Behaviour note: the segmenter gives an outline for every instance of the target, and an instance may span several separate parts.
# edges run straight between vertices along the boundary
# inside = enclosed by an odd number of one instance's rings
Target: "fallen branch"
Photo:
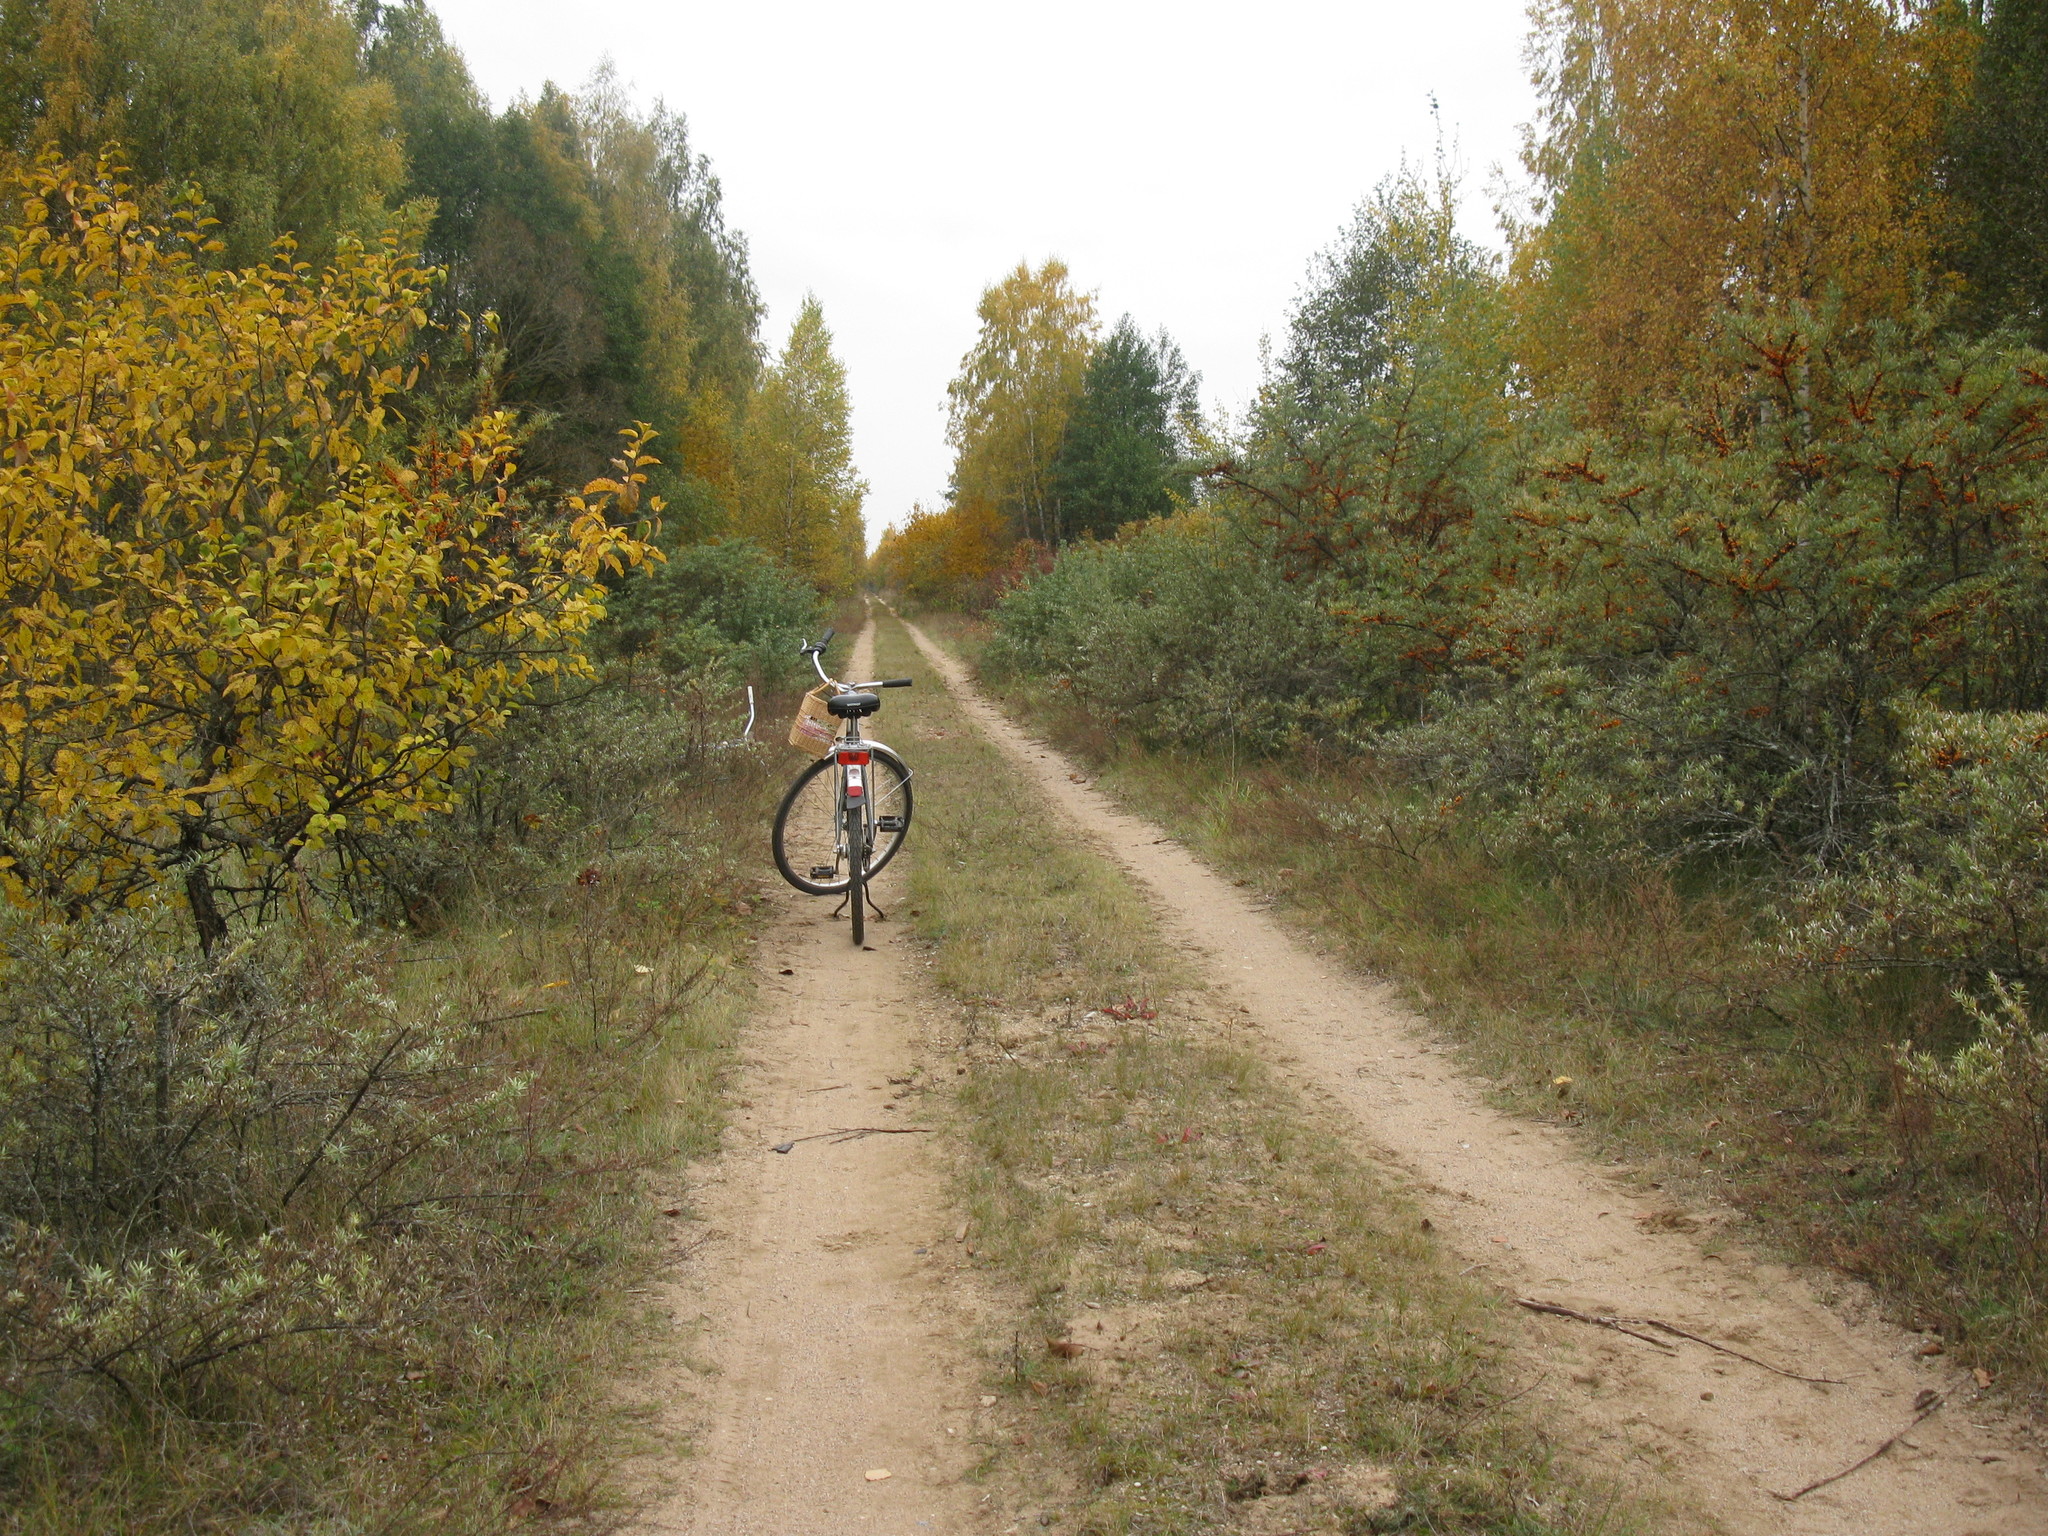
[[[914,1127],[856,1127],[842,1128],[830,1134],[835,1144],[861,1139],[869,1135],[882,1134],[936,1134],[935,1129]]]
[[[469,1027],[478,1028],[497,1023],[506,1022],[542,1015],[551,1011],[547,1008],[536,1008],[472,1021]]]
[[[1737,1350],[1655,1319],[1635,1319],[1646,1326],[1690,1340],[1718,1352],[1747,1362],[1780,1376],[1807,1383],[1837,1385],[1847,1383],[1842,1379],[1807,1376],[1775,1366]]]
[[[877,1134],[936,1134],[933,1128],[903,1127],[854,1127],[849,1128],[837,1128],[792,1139],[774,1146],[772,1150],[778,1153],[789,1153],[797,1143],[811,1140],[829,1138],[835,1145]]]
[[[1845,1478],[1882,1457],[1925,1419],[1941,1408],[1947,1399],[1945,1395],[1929,1391],[1922,1394],[1920,1400],[1921,1406],[1910,1424],[1854,1463],[1838,1472],[1809,1484],[1789,1494],[1767,1489],[1773,1498],[1789,1503]]]
[[[1657,1319],[1586,1314],[1555,1304],[1538,1301],[1532,1298],[1516,1298],[1516,1304],[1530,1310],[1612,1329],[1652,1344],[1670,1353],[1672,1346],[1638,1331],[1636,1327],[1649,1328],[1696,1343],[1722,1354],[1739,1359],[1786,1378],[1814,1384],[1845,1385],[1841,1379],[1808,1376],[1776,1366],[1750,1355]]]
[[[1516,1304],[1531,1311],[1565,1318],[1627,1334],[1668,1353],[1676,1354],[1674,1347],[1660,1340],[1626,1325],[1622,1319],[1612,1316],[1587,1314],[1561,1305],[1539,1301],[1532,1298],[1516,1298]]]

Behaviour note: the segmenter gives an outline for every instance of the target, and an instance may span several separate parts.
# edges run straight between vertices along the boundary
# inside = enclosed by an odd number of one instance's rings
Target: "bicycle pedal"
[[[810,871],[810,878],[814,880],[828,880],[834,878],[837,873],[836,866],[813,866]]]
[[[897,816],[883,816],[876,819],[877,831],[889,833],[900,832],[906,829],[904,818]]]

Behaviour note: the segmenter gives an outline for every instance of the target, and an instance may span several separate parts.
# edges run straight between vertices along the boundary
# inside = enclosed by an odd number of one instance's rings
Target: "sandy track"
[[[1987,1419],[1970,1379],[1944,1362],[1915,1356],[1922,1341],[1872,1318],[1867,1304],[1824,1307],[1796,1274],[1679,1231],[1653,1231],[1658,1202],[1577,1154],[1569,1133],[1500,1114],[1390,989],[1321,958],[1153,824],[1118,811],[1067,759],[1023,733],[976,694],[963,668],[913,626],[905,627],[973,719],[1057,806],[1152,893],[1171,938],[1196,954],[1227,1005],[1243,1009],[1253,1041],[1297,1083],[1347,1114],[1376,1159],[1405,1168],[1445,1242],[1504,1289],[1594,1313],[1653,1317],[1804,1375],[1840,1378],[1842,1385],[1803,1384],[1679,1339],[1669,1351],[1603,1329],[1527,1316],[1525,1377],[1578,1452],[1667,1500],[1675,1528],[1796,1536],[2024,1536],[2048,1532],[2048,1497],[2038,1449]],[[1916,1398],[1927,1389],[1947,1394],[1944,1405],[1871,1465],[1793,1504],[1772,1497],[1842,1470],[1912,1423]]]
[[[963,1343],[975,1327],[928,1135],[884,1134],[842,1143],[810,1139],[779,1155],[773,1145],[836,1127],[920,1125],[916,1099],[897,1099],[890,1077],[906,1078],[916,1044],[908,924],[871,924],[868,952],[851,947],[846,921],[829,919],[832,901],[789,894],[758,948],[763,975],[754,1020],[744,1040],[738,1111],[721,1155],[698,1173],[690,1240],[701,1243],[661,1299],[680,1323],[701,1319],[696,1369],[666,1368],[653,1385],[667,1434],[694,1442],[695,1456],[650,1471],[668,1490],[631,1529],[705,1536],[907,1536],[978,1529],[979,1495],[961,1482],[970,1465],[978,1380]],[[877,882],[877,902],[888,909],[901,886],[901,858]],[[872,664],[872,627],[857,644],[848,674],[865,677]]]

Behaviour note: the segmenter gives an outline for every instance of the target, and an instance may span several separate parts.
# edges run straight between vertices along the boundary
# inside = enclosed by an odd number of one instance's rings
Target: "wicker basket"
[[[789,744],[821,757],[831,750],[839,732],[839,724],[829,713],[825,703],[832,690],[821,684],[805,694],[789,734]]]

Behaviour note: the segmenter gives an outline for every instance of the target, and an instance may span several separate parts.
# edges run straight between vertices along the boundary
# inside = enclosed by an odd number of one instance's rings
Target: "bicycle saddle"
[[[844,718],[869,716],[879,711],[882,702],[876,693],[856,691],[832,696],[826,700],[827,711],[834,716]]]

